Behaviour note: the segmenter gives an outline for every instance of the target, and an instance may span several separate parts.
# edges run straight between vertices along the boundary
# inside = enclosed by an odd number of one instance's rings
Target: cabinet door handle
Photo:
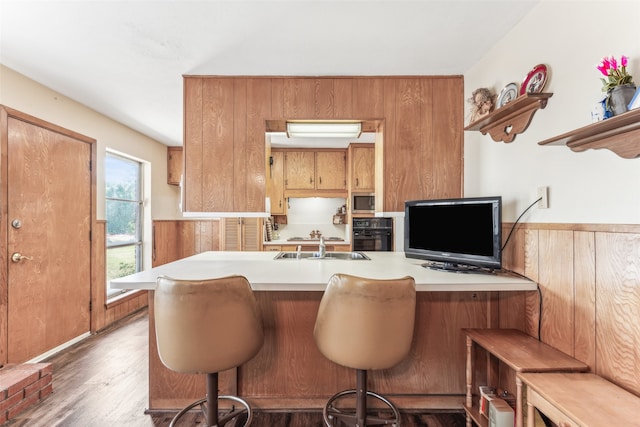
[[[313,182],[313,178],[312,179],[311,176],[309,181],[311,185]]]
[[[322,179],[323,178],[319,177],[319,182],[320,186],[322,183]]]
[[[356,178],[356,187],[360,186],[359,185],[359,180],[360,179]]]

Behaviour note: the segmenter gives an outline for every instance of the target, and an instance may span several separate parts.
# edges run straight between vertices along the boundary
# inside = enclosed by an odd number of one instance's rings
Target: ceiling
[[[221,1],[162,0],[116,1],[0,0],[0,63],[50,88],[166,145],[182,145],[182,75],[285,75],[308,76],[337,75],[463,75],[540,0],[415,0],[411,1],[375,0]]]

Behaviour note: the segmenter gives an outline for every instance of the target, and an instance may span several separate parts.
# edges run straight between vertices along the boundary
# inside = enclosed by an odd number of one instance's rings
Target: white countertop
[[[536,283],[514,275],[470,273],[459,273],[435,271],[421,266],[424,261],[405,257],[404,252],[364,252],[372,260],[290,259],[273,260],[277,253],[271,252],[237,252],[213,251],[199,254],[141,272],[111,281],[111,287],[119,289],[155,289],[157,276],[162,275],[183,279],[203,279],[221,277],[236,274],[245,276],[255,291],[324,291],[329,278],[336,272],[377,279],[389,279],[411,276],[415,279],[417,291],[523,291],[536,290]]]

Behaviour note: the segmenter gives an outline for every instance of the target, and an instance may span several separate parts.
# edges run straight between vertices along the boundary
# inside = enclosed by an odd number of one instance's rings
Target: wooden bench
[[[527,387],[527,427],[534,427],[534,412],[536,408],[560,427],[594,427],[611,426],[640,427],[640,397],[626,391],[614,384],[601,377],[591,373],[520,373],[516,375]]]
[[[479,412],[477,400],[474,404],[473,393],[474,363],[474,345],[481,347],[491,355],[491,360],[487,365],[487,381],[497,383],[497,360],[502,361],[518,374],[528,372],[586,372],[590,368],[586,364],[577,360],[554,348],[516,329],[462,329],[466,335],[467,345],[466,372],[466,397],[464,408],[467,415],[467,427],[471,427],[473,422],[482,427],[488,427],[488,420]],[[516,375],[516,427],[523,427],[524,422],[522,381]]]

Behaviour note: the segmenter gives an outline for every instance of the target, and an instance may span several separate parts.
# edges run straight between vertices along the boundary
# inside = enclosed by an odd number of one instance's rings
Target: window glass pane
[[[115,279],[121,277],[137,272],[139,270],[138,265],[138,258],[137,254],[139,246],[137,245],[130,245],[128,246],[116,247],[107,249],[107,280]],[[117,290],[115,291],[119,292],[121,291]]]
[[[137,202],[131,202],[107,199],[105,203],[107,226],[107,246],[119,245],[127,243],[133,243],[140,241],[140,228],[138,225],[140,222],[140,204]]]
[[[105,159],[105,179],[106,197],[111,198],[133,200],[140,200],[140,186],[139,182],[140,170],[140,163],[136,161],[108,154]]]

